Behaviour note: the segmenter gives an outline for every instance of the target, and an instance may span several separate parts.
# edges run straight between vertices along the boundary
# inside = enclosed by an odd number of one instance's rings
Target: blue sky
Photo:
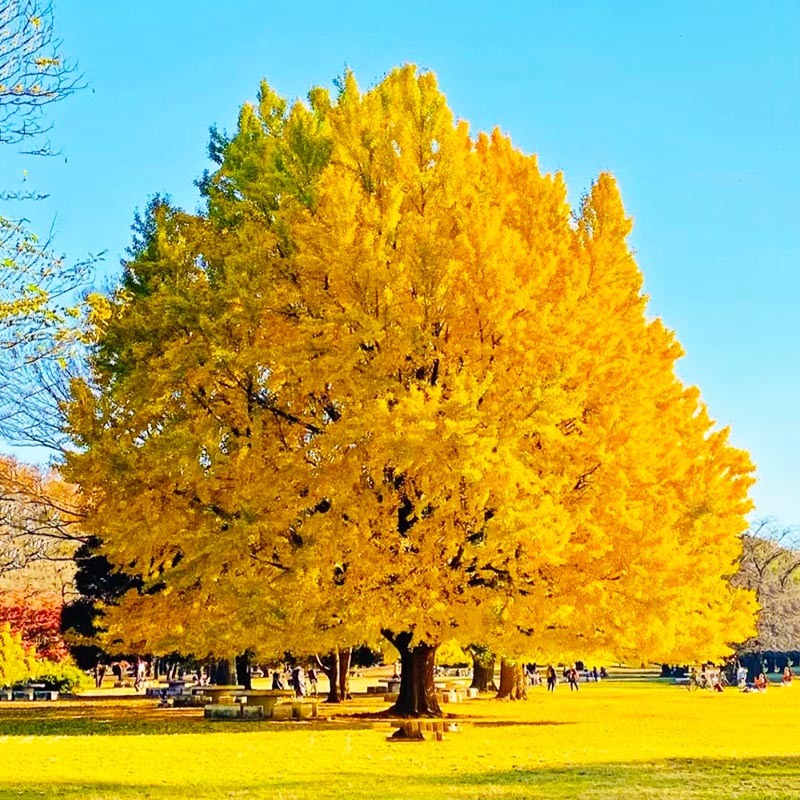
[[[204,0],[140,0],[131,4],[102,0],[55,0],[56,23],[66,55],[78,61],[90,88],[54,108],[52,140],[64,156],[47,160],[16,157],[5,149],[0,167],[1,184],[12,189],[28,169],[28,185],[51,193],[47,202],[3,211],[29,217],[40,230],[54,226],[57,248],[73,258],[103,250],[107,253],[100,279],[110,281],[129,242],[132,215],[154,192],[165,192],[189,210],[199,203],[193,183],[205,167],[209,125],[233,129],[241,102],[253,98],[262,76],[285,97],[304,96],[311,85],[329,85],[349,65],[364,88],[395,66],[409,61],[434,71],[456,115],[469,121],[474,131],[500,126],[524,152],[536,152],[545,171],[562,170],[576,202],[600,169],[615,173],[635,226],[632,240],[651,300],[650,311],[675,330],[687,353],[678,368],[684,380],[699,386],[715,420],[732,428],[732,442],[749,449],[760,470],[753,494],[759,513],[800,525],[800,494],[795,485],[795,461],[800,452],[799,397],[800,203],[800,1],[665,2],[598,0],[508,2],[300,3],[240,0],[226,4]]]

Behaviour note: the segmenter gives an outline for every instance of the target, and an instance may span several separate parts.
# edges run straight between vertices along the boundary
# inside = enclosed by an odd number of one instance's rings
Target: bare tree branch
[[[64,59],[60,52],[62,42],[55,37],[52,4],[41,0],[4,0],[0,5],[0,144],[17,144],[38,139],[51,128],[42,111],[49,105],[67,97],[84,86],[75,66]],[[49,142],[32,147],[24,152],[38,155],[52,153]]]

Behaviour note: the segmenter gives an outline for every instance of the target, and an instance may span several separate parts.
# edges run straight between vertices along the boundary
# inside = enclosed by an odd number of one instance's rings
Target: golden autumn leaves
[[[77,389],[70,419],[78,448],[67,469],[91,503],[90,525],[116,562],[141,570],[154,593],[129,597],[112,619],[112,636],[147,651],[179,646],[195,653],[314,651],[375,640],[381,630],[412,632],[418,642],[481,642],[507,655],[612,652],[673,660],[721,653],[752,630],[752,599],[728,587],[748,506],[749,459],[714,432],[695,391],[682,386],[672,370],[681,348],[658,321],[647,322],[640,273],[624,240],[631,229],[612,176],[601,174],[574,220],[561,176],[548,176],[498,132],[471,138],[465,123],[455,121],[432,75],[405,66],[363,94],[348,73],[335,100],[319,88],[291,108],[263,84],[258,105],[243,107],[236,136],[216,138],[217,171],[202,181],[209,208],[196,216],[163,206],[153,209],[151,233],[127,267],[122,287],[95,314],[94,385]]]

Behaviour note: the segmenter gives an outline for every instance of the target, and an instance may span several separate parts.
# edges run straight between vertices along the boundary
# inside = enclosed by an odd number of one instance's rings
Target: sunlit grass
[[[484,698],[449,707],[462,721],[461,729],[441,742],[395,743],[386,741],[390,724],[340,715],[313,723],[235,723],[202,721],[200,711],[156,710],[153,702],[112,700],[51,705],[0,705],[0,797],[127,798],[230,797],[299,798],[518,798],[541,797],[572,798],[796,798],[800,792],[800,690],[774,687],[764,694],[689,692],[668,684],[611,682],[585,685],[571,695],[562,685],[553,696],[536,688],[527,702],[502,703]],[[361,699],[349,710],[360,713],[385,707],[380,701]]]

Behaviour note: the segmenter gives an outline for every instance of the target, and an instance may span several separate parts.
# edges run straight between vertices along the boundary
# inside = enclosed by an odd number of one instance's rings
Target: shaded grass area
[[[679,798],[689,800],[717,800],[722,797],[737,800],[794,800],[800,791],[800,758],[755,761],[682,760],[640,764],[608,764],[589,767],[553,768],[439,775],[378,776],[365,770],[342,769],[336,776],[326,775],[289,778],[285,776],[243,777],[233,786],[223,789],[196,784],[168,785],[110,783],[101,781],[82,781],[23,786],[0,785],[0,798],[63,798],[67,800],[132,800],[139,798],[174,800],[181,798],[273,798],[277,800],[300,800],[344,798],[381,798],[385,800],[405,800],[412,797],[457,800],[469,798],[495,798],[499,800],[521,800],[525,798],[580,798],[584,800]]]
[[[252,733],[257,727],[262,729],[265,723],[256,721],[205,721],[202,709],[160,709],[151,701],[110,700],[74,702],[55,704],[8,704],[0,707],[0,737],[13,736],[29,737],[34,736],[124,736],[197,734],[218,734],[224,729],[225,733]],[[347,718],[347,724],[350,729],[371,729],[374,725],[367,718],[362,722],[355,718]],[[341,724],[327,716],[314,723],[316,729],[340,728]],[[269,731],[297,729],[298,723],[268,722]]]
[[[0,704],[0,798],[66,798],[72,800],[207,798],[261,798],[301,800],[332,798],[432,799],[493,798],[551,798],[701,800],[713,798],[797,798],[800,794],[800,691],[775,689],[764,695],[689,693],[674,686],[613,683],[587,687],[577,694],[533,692],[528,702],[504,703],[485,698],[448,709],[460,719],[460,732],[445,735],[444,742],[387,742],[394,725],[360,716],[386,707],[380,700],[363,697],[344,708],[323,708],[325,718],[311,723],[205,722],[199,710],[164,710],[145,700],[93,700],[52,704]]]

